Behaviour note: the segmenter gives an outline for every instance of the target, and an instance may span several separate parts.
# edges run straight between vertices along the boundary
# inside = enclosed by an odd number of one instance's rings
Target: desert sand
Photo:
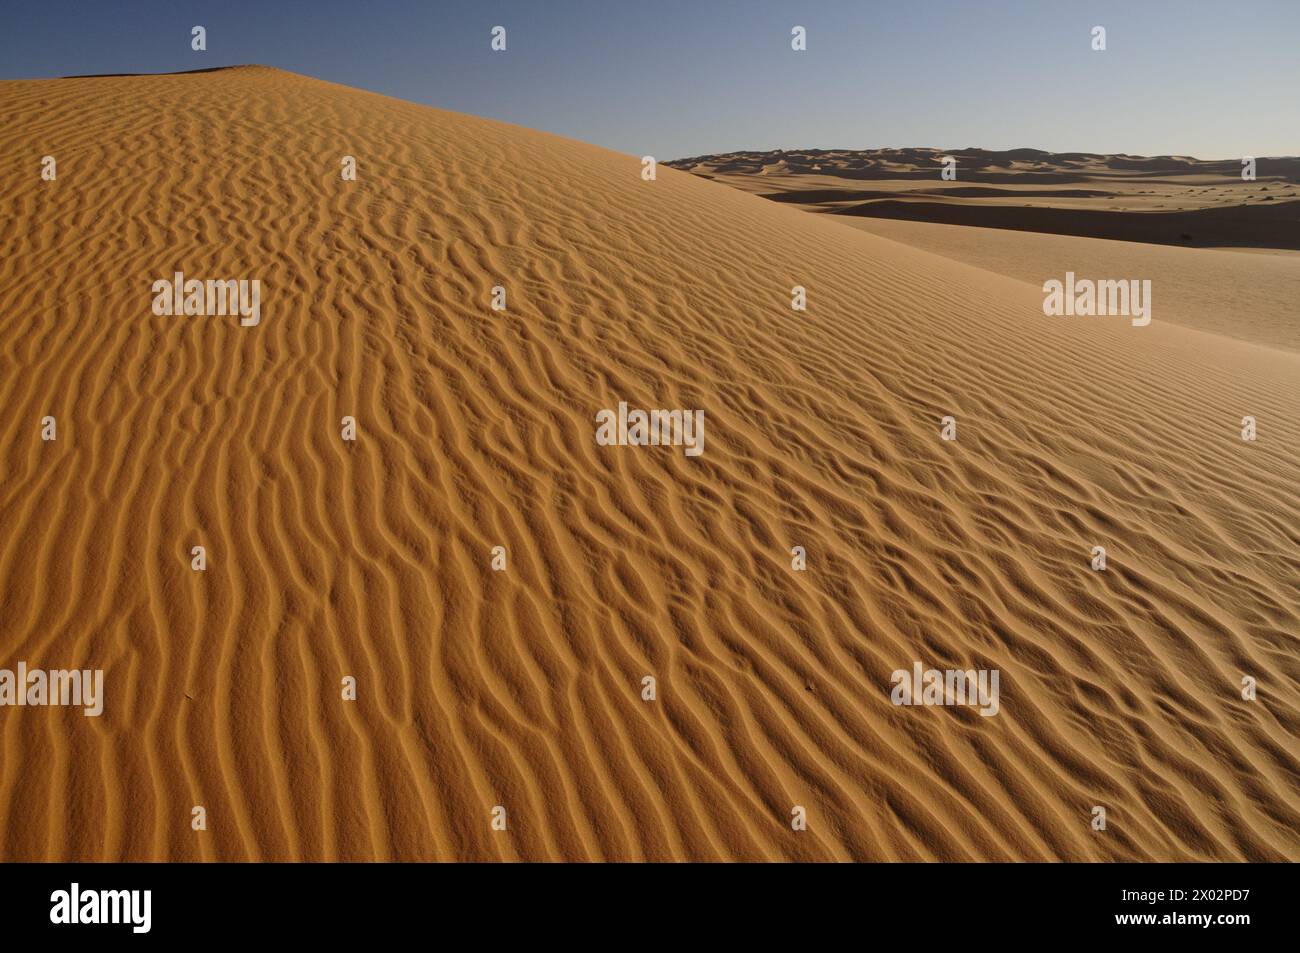
[[[1044,279],[1073,269],[1081,274],[1151,278],[1160,292],[1163,319],[1245,341],[1300,352],[1300,326],[1295,305],[1300,293],[1300,158],[1256,158],[1255,180],[1243,181],[1241,161],[1207,161],[1186,157],[1146,157],[1019,150],[876,149],[749,152],[671,160],[665,164],[785,204],[826,215],[875,234],[1041,287]],[[939,178],[947,155],[954,159],[953,181]]]
[[[1059,276],[1071,268],[1082,274],[1152,279],[1162,319],[1222,336],[1300,353],[1300,319],[1295,302],[1300,301],[1300,253],[1256,248],[1189,248],[1063,235],[1032,234],[1000,229],[862,217],[848,220],[856,228],[1040,287],[1047,276]]]
[[[1179,319],[1178,290],[1156,285],[1153,321],[1045,316],[1036,283],[667,167],[647,182],[638,157],[255,66],[183,75],[102,77],[0,83],[0,664],[105,670],[103,715],[58,708],[0,708],[0,860],[1300,860],[1300,369],[1293,319],[1223,334]],[[618,404],[706,411],[706,451],[598,445],[594,415]],[[890,673],[923,665],[1001,671],[1000,712],[891,704]],[[151,283],[174,274],[261,280],[261,320],[151,312]],[[1244,415],[1258,418],[1258,440],[1240,439]],[[807,311],[790,309],[793,285],[807,288]],[[357,181],[340,178],[342,156],[356,157]],[[41,179],[44,155],[57,157],[57,180]],[[940,439],[942,417],[956,418],[957,440]],[[1105,572],[1089,565],[1097,544],[1110,554]],[[1258,679],[1258,698],[1242,699],[1242,676]],[[42,440],[43,417],[57,418],[57,440]]]
[[[1230,247],[1300,249],[1300,157],[1254,157],[1249,180],[1244,159],[1210,161],[1181,156],[1150,157],[1085,153],[1055,153],[1034,149],[1007,150],[910,148],[900,149],[745,152],[671,160],[666,164],[779,201],[847,217],[941,223],[1191,247]],[[951,179],[941,178],[947,161]]]

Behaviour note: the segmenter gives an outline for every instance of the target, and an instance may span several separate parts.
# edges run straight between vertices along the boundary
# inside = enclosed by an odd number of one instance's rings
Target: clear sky
[[[1300,154],[1300,0],[808,0],[453,0],[155,0],[5,0],[0,25],[0,78],[28,78],[90,73],[159,72],[245,63],[270,65],[427,104],[534,127],[625,152],[667,158],[744,149],[910,146],[1012,148],[1228,157]],[[499,23],[507,28],[507,52],[490,51],[490,29]],[[797,24],[808,28],[808,51],[791,51],[790,29]],[[207,27],[207,52],[190,51],[190,27]],[[1090,30],[1106,27],[1107,51],[1092,51]]]

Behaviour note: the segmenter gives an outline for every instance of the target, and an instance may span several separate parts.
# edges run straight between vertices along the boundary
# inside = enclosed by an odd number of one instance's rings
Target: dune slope
[[[843,219],[859,229],[1041,288],[1046,279],[1060,279],[1070,270],[1082,277],[1142,278],[1151,281],[1156,311],[1161,320],[1276,349],[1300,352],[1300,327],[1295,302],[1300,299],[1300,253],[1254,249],[1202,249],[954,225],[863,217]]]
[[[666,168],[648,183],[635,157],[259,67],[198,74],[12,82],[0,84],[0,664],[105,670],[103,715],[58,708],[0,708],[0,859],[24,859],[1071,859],[1300,859],[1300,356],[1154,321],[1045,318],[1030,286]],[[594,414],[618,404],[706,411],[706,450],[597,445]],[[891,705],[890,673],[913,665],[1000,671],[1000,711]],[[262,320],[152,314],[152,282],[178,270],[191,277],[260,279]],[[1259,440],[1239,439],[1242,416],[1258,418]],[[807,287],[808,311],[791,311],[791,286]],[[957,418],[957,441],[940,440],[942,416]],[[43,155],[57,157],[57,180],[40,179]],[[1258,679],[1258,699],[1241,699],[1242,675]],[[1089,567],[1094,545],[1110,554],[1106,572]],[[808,830],[791,830],[793,806],[807,809]],[[807,549],[807,571],[791,570],[793,546]],[[357,182],[339,176],[346,155],[357,158]],[[1091,829],[1093,806],[1107,808],[1107,830]],[[490,308],[494,285],[507,289],[507,310]],[[57,418],[57,440],[41,440],[44,416]],[[357,440],[341,439],[343,416],[356,417]]]

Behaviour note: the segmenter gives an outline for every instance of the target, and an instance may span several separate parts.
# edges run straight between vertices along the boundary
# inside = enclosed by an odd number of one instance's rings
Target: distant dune
[[[62,708],[0,707],[0,859],[7,860],[1126,860],[1300,860],[1300,356],[1248,322],[1230,337],[1181,321],[1167,291],[1146,328],[1122,318],[1045,317],[1041,292],[1001,253],[988,269],[852,227],[853,216],[817,215],[666,167],[645,182],[639,158],[256,66],[197,74],[0,83],[0,505],[0,665],[105,670],[103,715]],[[705,451],[598,444],[595,415],[624,401],[634,408],[700,408],[708,420]],[[154,314],[152,284],[175,274],[261,281],[260,318]],[[892,704],[891,673],[915,666],[1000,672],[999,710]],[[1240,438],[1243,416],[1258,418],[1258,440]],[[340,179],[342,157],[356,157],[357,181]],[[793,286],[806,288],[807,311],[791,310]],[[57,158],[57,180],[40,178],[45,155]],[[1242,699],[1243,675],[1258,680],[1258,698]]]
[[[1300,250],[1300,158],[1256,158],[1254,180],[1242,181],[1242,161],[1203,161],[1185,157],[1141,157],[1075,153],[1057,154],[1029,149],[998,152],[984,150],[884,149],[863,151],[823,150],[736,153],[676,160],[667,164],[777,200],[835,214],[940,223],[1193,247],[1259,247]],[[952,157],[952,180],[941,180],[945,157]],[[879,187],[863,191],[856,183],[871,181]]]

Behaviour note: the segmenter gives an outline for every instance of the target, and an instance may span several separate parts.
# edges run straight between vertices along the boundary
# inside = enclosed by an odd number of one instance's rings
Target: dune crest
[[[104,670],[102,716],[55,708],[0,708],[0,860],[790,859],[971,860],[1300,859],[1300,418],[1300,356],[1181,328],[1156,312],[1149,328],[1118,320],[1045,318],[1036,288],[664,167],[647,183],[637,157],[259,67],[198,74],[3,82],[0,313],[0,665]],[[597,443],[596,413],[620,406],[703,410],[709,431],[704,451]],[[151,282],[173,275],[260,280],[260,322],[151,311]],[[924,669],[1000,671],[997,711],[892,704],[891,672]],[[1246,414],[1259,420],[1258,441],[1239,439]],[[1258,678],[1258,700],[1241,699],[1242,675]],[[57,180],[40,179],[43,155],[57,158]],[[794,285],[807,289],[807,311],[790,309]],[[343,157],[356,157],[357,181],[340,179]],[[1089,566],[1096,545],[1110,554],[1105,572]],[[41,440],[43,417],[57,419],[57,440]],[[1107,831],[1090,827],[1096,805],[1107,808]]]

